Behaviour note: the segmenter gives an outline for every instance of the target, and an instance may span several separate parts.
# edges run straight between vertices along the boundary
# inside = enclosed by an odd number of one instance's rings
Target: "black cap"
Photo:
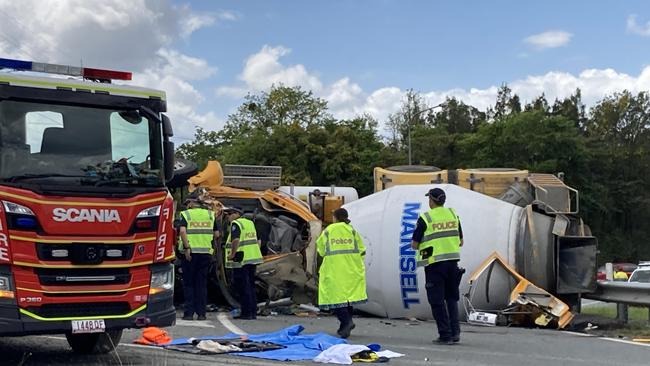
[[[445,193],[442,189],[438,188],[434,188],[430,190],[426,193],[428,194],[424,195],[430,197],[434,201],[441,204],[444,204],[446,197]]]

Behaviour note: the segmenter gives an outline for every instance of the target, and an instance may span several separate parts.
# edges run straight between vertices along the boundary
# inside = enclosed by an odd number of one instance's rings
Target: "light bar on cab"
[[[90,68],[84,68],[72,66],[54,64],[42,63],[27,61],[0,58],[0,69],[6,68],[10,69],[28,71],[56,74],[72,76],[77,76],[90,79],[111,80],[132,80],[132,73],[128,72],[109,70]]]

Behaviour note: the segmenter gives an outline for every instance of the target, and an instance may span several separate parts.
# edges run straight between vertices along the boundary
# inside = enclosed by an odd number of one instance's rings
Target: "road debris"
[[[503,322],[508,325],[535,326],[563,329],[570,323],[574,316],[571,312],[569,306],[541,288],[535,285],[515,271],[498,253],[494,252],[473,272],[469,279],[469,290],[465,296],[464,302],[468,318],[483,324],[494,324],[499,325]],[[487,311],[477,310],[474,306],[480,308],[501,309],[497,311]]]

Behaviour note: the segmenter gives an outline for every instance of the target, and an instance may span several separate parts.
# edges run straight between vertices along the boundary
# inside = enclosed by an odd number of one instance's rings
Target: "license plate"
[[[105,332],[105,323],[103,319],[98,319],[96,320],[75,320],[71,321],[72,325],[72,333],[92,333]]]

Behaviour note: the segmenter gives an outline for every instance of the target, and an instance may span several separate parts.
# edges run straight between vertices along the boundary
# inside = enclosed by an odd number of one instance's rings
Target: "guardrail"
[[[597,290],[593,293],[583,294],[584,298],[606,302],[612,302],[638,306],[650,306],[650,283],[625,282],[611,281],[599,281],[597,284]]]
[[[629,317],[628,306],[644,306],[649,307],[649,322],[650,320],[650,283],[627,282],[609,281],[598,281],[595,293],[583,294],[583,298],[613,303],[617,303],[617,320],[623,323],[627,323]]]

